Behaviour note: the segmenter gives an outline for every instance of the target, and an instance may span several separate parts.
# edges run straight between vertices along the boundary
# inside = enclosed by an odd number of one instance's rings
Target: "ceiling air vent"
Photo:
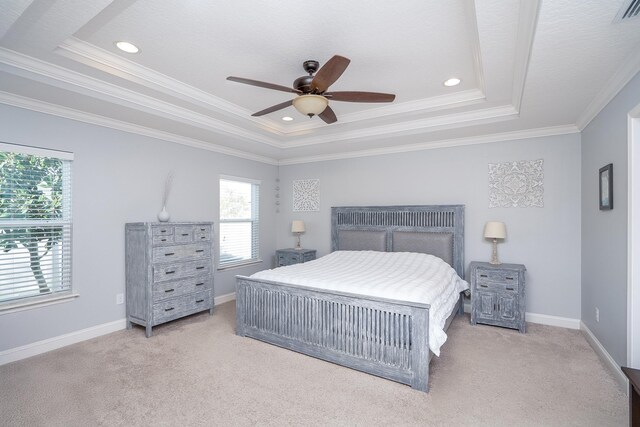
[[[624,0],[624,1],[619,11],[614,20],[614,23],[621,22],[640,16],[640,0]]]

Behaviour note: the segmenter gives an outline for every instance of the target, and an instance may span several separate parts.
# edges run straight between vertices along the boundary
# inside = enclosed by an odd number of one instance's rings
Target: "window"
[[[259,194],[260,182],[241,178],[221,176],[220,181],[220,244],[219,267],[222,268],[259,261]]]
[[[71,174],[72,154],[0,143],[0,304],[4,305],[9,302],[34,302],[71,291]]]

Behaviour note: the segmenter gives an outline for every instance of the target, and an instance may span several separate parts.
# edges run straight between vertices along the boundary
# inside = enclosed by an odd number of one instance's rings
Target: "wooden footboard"
[[[409,385],[417,390],[428,391],[429,350],[428,343],[429,319],[429,304],[410,303],[336,292],[331,292],[264,281],[238,276],[236,294],[236,334],[253,338],[338,364]]]

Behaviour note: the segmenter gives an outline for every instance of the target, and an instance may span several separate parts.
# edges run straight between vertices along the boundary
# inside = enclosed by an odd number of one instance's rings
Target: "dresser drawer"
[[[490,270],[478,268],[476,274],[478,283],[490,281],[491,282],[497,282],[513,284],[518,284],[519,276],[517,271],[494,270]]]
[[[175,226],[175,243],[187,243],[193,241],[194,231],[195,227],[191,226]]]
[[[308,252],[310,253],[305,253],[303,258],[303,262],[312,261],[310,260],[315,260],[316,257],[315,252]]]
[[[168,226],[153,226],[152,229],[152,235],[155,236],[160,236],[173,235],[174,231],[174,227],[172,226],[166,225]]]
[[[204,225],[202,226],[195,226],[194,228],[194,232],[193,236],[194,242],[203,241],[210,241],[211,239],[211,227]]]
[[[185,295],[157,303],[153,305],[153,316],[155,324],[175,319],[204,310],[211,309],[212,301],[211,290]]]
[[[190,261],[181,263],[159,264],[153,266],[153,272],[154,282],[160,282],[169,280],[173,280],[185,277],[210,275],[211,271],[211,259],[201,259],[203,260]]]
[[[172,244],[174,243],[174,235],[172,234],[170,235],[154,235],[152,239],[152,243],[153,245]]]
[[[210,275],[206,277],[197,277],[184,279],[177,281],[171,281],[156,283],[153,287],[153,303],[191,293],[201,292],[212,289],[213,279]]]
[[[154,247],[153,252],[152,259],[154,263],[161,262],[169,262],[190,259],[211,258],[211,248],[210,244],[204,243],[196,243],[192,244],[173,246],[168,246]]]

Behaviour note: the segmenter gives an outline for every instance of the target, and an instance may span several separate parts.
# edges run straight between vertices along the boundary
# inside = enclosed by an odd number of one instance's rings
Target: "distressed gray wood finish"
[[[285,249],[280,249],[276,251],[276,264],[278,267],[283,266],[296,264],[311,261],[316,259],[316,250],[306,249],[302,249],[289,248]]]
[[[236,297],[236,335],[250,337],[358,370],[410,385],[420,391],[428,391],[429,362],[431,355],[428,345],[429,305],[289,285],[237,276]],[[338,230],[349,231],[349,244],[354,248],[362,249],[372,242],[378,244],[378,236],[383,233],[387,252],[393,249],[393,231],[421,232],[427,244],[419,247],[429,247],[429,239],[434,237],[434,233],[449,233],[453,235],[451,251],[455,270],[463,278],[463,261],[464,205],[449,206],[417,206],[332,208],[332,250],[341,249],[338,243]],[[450,318],[463,307],[462,294]],[[362,241],[357,240],[360,233],[363,237]]]
[[[127,330],[135,323],[145,327],[145,335],[150,338],[153,326],[201,311],[208,310],[213,314],[213,222],[183,222],[179,223],[129,223],[125,225],[126,293]]]
[[[480,323],[516,329],[525,334],[525,316],[526,309],[525,286],[525,275],[526,267],[521,264],[503,264],[495,265],[484,262],[472,262],[470,266],[472,303],[471,320],[472,324]]]

